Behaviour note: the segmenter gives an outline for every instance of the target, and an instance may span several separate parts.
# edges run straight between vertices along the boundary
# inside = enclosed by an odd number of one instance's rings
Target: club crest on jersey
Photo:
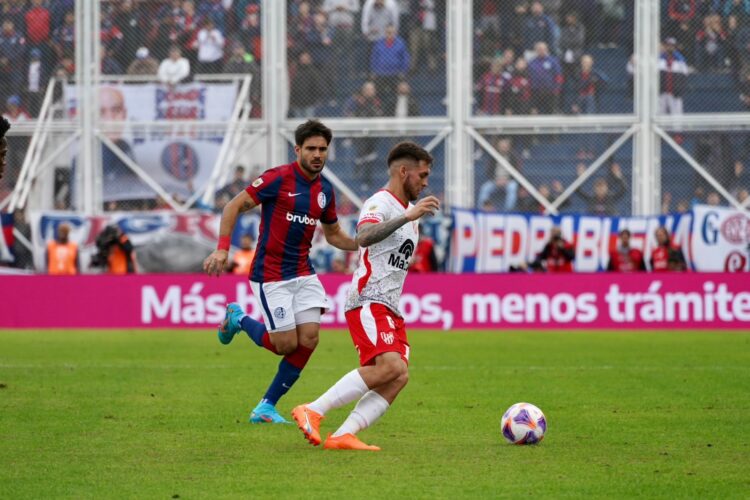
[[[256,188],[262,184],[264,182],[262,178],[258,178],[251,183],[252,187],[256,187]]]
[[[320,192],[317,197],[317,202],[319,206],[321,209],[325,208],[327,198],[325,194],[326,193]]]
[[[274,311],[274,316],[278,319],[282,319],[286,316],[286,312],[284,308],[282,307],[277,307]]]
[[[381,338],[384,343],[388,345],[392,345],[394,341],[394,334],[391,332],[387,332],[381,331],[380,334]]]

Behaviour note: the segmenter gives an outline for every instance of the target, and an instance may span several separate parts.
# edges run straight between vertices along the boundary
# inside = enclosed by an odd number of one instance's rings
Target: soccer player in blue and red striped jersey
[[[337,248],[349,251],[358,250],[355,240],[344,232],[337,220],[333,185],[320,175],[325,165],[332,132],[318,120],[309,120],[295,130],[295,162],[267,170],[226,205],[221,216],[218,247],[204,262],[204,270],[210,275],[219,275],[226,266],[231,235],[239,214],[261,204],[261,221],[256,251],[249,277],[252,290],[261,307],[264,323],[259,322],[246,315],[238,303],[228,304],[225,319],[219,328],[218,337],[223,344],[229,344],[239,331],[244,330],[257,345],[283,357],[275,377],[264,396],[249,416],[252,423],[287,422],[276,410],[276,403],[295,383],[318,343],[321,314],[329,307],[324,290],[310,262],[309,254],[316,225],[320,220],[327,242]]]

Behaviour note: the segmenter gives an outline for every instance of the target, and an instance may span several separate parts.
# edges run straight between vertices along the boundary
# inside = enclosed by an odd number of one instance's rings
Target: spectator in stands
[[[586,29],[579,20],[577,12],[571,11],[566,14],[564,26],[561,30],[560,39],[560,47],[563,75],[566,83],[572,80],[574,74],[579,70],[579,61],[584,53],[585,43]]]
[[[195,40],[200,24],[200,18],[195,11],[194,1],[190,0],[185,0],[182,4],[182,15],[177,19],[176,24],[181,28],[181,34],[179,37],[179,43],[183,49],[183,53],[190,63],[191,69],[194,69],[197,65],[197,50],[195,46]]]
[[[251,114],[252,117],[258,117],[262,116],[262,80],[260,67],[251,53],[246,51],[245,47],[241,42],[235,41],[232,45],[230,56],[225,63],[223,72],[227,74],[244,75],[251,75],[250,94],[250,101],[252,105]]]
[[[531,112],[535,114],[555,114],[558,110],[558,103],[562,87],[563,79],[562,72],[559,61],[555,56],[550,55],[548,47],[545,42],[538,42],[535,47],[536,57],[529,63],[528,70],[530,79],[532,106]]]
[[[182,82],[190,76],[190,65],[187,58],[182,57],[181,48],[177,45],[172,45],[169,50],[169,57],[161,62],[158,69],[158,76],[160,81],[164,84],[172,86]]]
[[[53,31],[51,45],[59,60],[67,57],[74,57],[75,37],[75,15],[73,11],[69,11],[64,14],[64,20],[62,25],[58,27]]]
[[[367,81],[362,84],[361,90],[354,94],[347,102],[344,107],[344,112],[345,116],[356,117],[379,117],[384,115],[383,110],[380,100],[377,95],[377,90],[374,82]],[[366,191],[370,189],[371,182],[377,156],[376,152],[377,144],[377,138],[373,137],[361,137],[354,140],[356,151],[355,166],[357,171],[360,175],[361,184],[360,189]]]
[[[372,49],[370,63],[370,69],[380,94],[383,98],[383,104],[386,109],[391,109],[394,103],[397,83],[405,77],[410,67],[410,56],[404,40],[397,35],[395,25],[390,25],[385,30],[385,37],[375,42]]]
[[[750,197],[750,193],[747,188],[742,188],[737,191],[736,198],[736,200],[741,204],[745,206],[747,206],[747,201]]]
[[[515,210],[519,186],[516,180],[510,176],[509,172],[503,164],[497,162],[490,156],[485,168],[485,175],[487,179],[481,186],[478,195],[478,205],[482,206],[488,201],[495,207],[507,211]],[[521,170],[522,162],[519,156],[513,151],[511,138],[505,137],[499,137],[495,145],[497,152],[517,170]]]
[[[725,47],[727,37],[722,25],[721,17],[717,14],[712,14],[703,18],[703,27],[695,34],[695,48],[696,66],[698,71],[713,71],[722,70],[725,66],[725,58],[726,54]]]
[[[557,53],[560,32],[559,28],[552,19],[544,13],[544,7],[539,0],[532,2],[531,7],[530,14],[525,20],[523,33],[524,39],[524,49],[528,52],[527,58],[531,58],[534,51],[538,57],[537,45],[541,42],[545,44],[549,51],[553,53]]]
[[[744,161],[738,160],[734,162],[730,179],[727,185],[730,192],[736,197],[738,197],[738,193],[742,190],[750,187],[750,175],[744,166]]]
[[[692,25],[695,20],[697,13],[697,9],[696,0],[669,0],[667,11],[667,21],[664,27],[664,34],[667,38],[671,38],[675,39],[675,46],[679,46],[683,49],[688,48],[692,49],[694,42],[694,32]]]
[[[239,165],[234,168],[233,178],[230,182],[217,191],[215,197],[217,198],[224,194],[228,194],[230,199],[233,198],[247,187],[245,167]]]
[[[26,38],[30,48],[44,49],[50,38],[51,28],[51,18],[49,10],[44,5],[44,0],[31,0],[30,8],[24,16],[26,29]]]
[[[740,91],[740,101],[742,105],[747,109],[745,110],[750,110],[750,74],[748,74],[743,76],[741,81],[739,85]]]
[[[724,5],[722,11],[723,16],[727,17],[734,17],[739,21],[746,23],[750,20],[750,0],[724,0]]]
[[[660,83],[659,110],[660,114],[683,115],[683,96],[686,89],[687,82],[688,68],[687,63],[684,57],[676,48],[676,42],[675,38],[671,37],[664,41],[663,50],[660,56],[658,66],[660,73]]]
[[[497,0],[481,0],[475,2],[475,8],[477,12],[477,21],[476,28],[483,36],[495,37],[501,35],[502,31],[501,26],[501,18],[499,6]]]
[[[103,75],[120,75],[124,73],[123,69],[119,64],[117,60],[113,55],[114,52],[110,49],[106,47],[102,47],[100,51],[101,60],[100,61],[100,70]]]
[[[592,193],[587,193],[580,187],[576,193],[584,200],[587,205],[587,213],[599,216],[611,216],[619,213],[618,204],[624,195],[627,189],[619,163],[613,161],[610,165],[608,177],[600,177],[595,180]]]
[[[717,191],[713,191],[709,192],[706,198],[706,205],[717,207],[722,205],[721,197]]]
[[[120,65],[124,68],[129,67],[133,57],[137,50],[145,44],[147,29],[147,23],[141,14],[140,7],[131,0],[122,0],[121,2],[117,2],[118,10],[114,17],[113,24],[117,26],[122,35],[122,45],[121,50],[116,53]],[[150,74],[156,74],[156,69],[155,71]]]
[[[40,108],[49,73],[46,65],[42,63],[42,51],[35,47],[29,51],[30,56],[29,61],[26,67],[26,78],[24,95],[24,99],[27,104],[27,109],[31,116],[37,116]]]
[[[687,269],[686,262],[682,251],[680,247],[671,243],[669,232],[664,226],[660,226],[654,232],[657,245],[652,252],[650,260],[651,270],[655,272],[684,271]]]
[[[550,239],[543,249],[532,264],[531,268],[538,271],[543,271],[557,273],[568,273],[573,272],[573,262],[575,259],[575,249],[572,244],[564,240],[560,227],[552,227],[550,235]]]
[[[504,89],[508,79],[503,66],[504,60],[498,57],[493,60],[488,71],[482,77],[475,87],[479,104],[477,111],[477,115],[499,115],[504,114],[504,107],[503,103]]]
[[[304,41],[306,50],[308,50],[314,64],[319,70],[323,83],[323,91],[320,96],[327,98],[331,106],[337,105],[336,97],[336,88],[338,84],[335,73],[335,67],[332,31],[328,24],[327,16],[322,12],[316,12],[313,18],[313,26]]]
[[[336,73],[341,78],[347,78],[355,75],[355,59],[357,55],[355,49],[357,42],[356,17],[360,9],[360,0],[323,0],[322,11],[328,15],[328,23],[332,30],[333,42],[336,64]]]
[[[505,110],[505,114],[510,115],[528,115],[531,111],[531,100],[532,96],[531,85],[528,73],[528,66],[527,62],[522,56],[516,60],[514,69],[510,76],[510,78],[506,85],[504,98],[506,102]]]
[[[396,96],[392,115],[401,118],[420,116],[420,109],[418,101],[412,94],[410,85],[407,81],[403,80],[398,83],[396,90]]]
[[[416,11],[415,22],[409,33],[409,42],[411,58],[411,72],[417,71],[422,60],[426,60],[428,70],[433,71],[437,69],[438,65],[439,51],[440,45],[438,31],[438,25],[435,0],[418,0],[416,6]]]
[[[218,73],[221,71],[223,62],[225,40],[223,34],[216,27],[211,17],[207,17],[204,21],[202,29],[198,32],[195,44],[198,52],[197,56],[198,64],[198,72],[203,73]]]
[[[4,117],[0,116],[0,180],[3,177],[6,166],[6,159],[8,152],[8,144],[6,136],[7,133],[11,127],[10,122]]]
[[[290,28],[291,39],[297,43],[301,43],[308,38],[309,33],[313,30],[314,22],[311,10],[310,3],[306,1],[302,1],[298,6],[296,15],[291,19]]]
[[[577,114],[596,114],[599,106],[599,97],[603,89],[607,84],[607,78],[599,71],[594,68],[594,60],[590,55],[586,54],[581,57],[580,62],[580,68],[572,76],[572,86],[574,93],[574,100],[571,109],[572,113]]]
[[[241,237],[240,250],[235,252],[229,265],[229,271],[235,274],[246,276],[249,276],[250,270],[255,254],[255,241],[251,234],[245,234]]]
[[[619,243],[615,249],[610,250],[609,255],[609,262],[607,268],[608,271],[621,272],[632,272],[645,271],[645,263],[643,254],[640,250],[630,246],[631,232],[627,229],[622,229],[619,233]]]
[[[260,12],[260,6],[254,3],[251,3],[245,6],[245,14],[240,26],[243,43],[246,47],[249,53],[253,55],[257,61],[262,60],[262,30]],[[247,43],[243,42],[247,39]]]
[[[145,47],[140,47],[136,52],[136,59],[132,61],[128,67],[127,72],[128,75],[144,76],[156,76],[158,71],[159,63],[155,58],[151,57],[149,49]]]
[[[63,223],[58,226],[55,239],[47,243],[46,254],[46,265],[47,273],[51,275],[73,275],[78,274],[80,269],[79,260],[78,245],[74,242],[69,240],[69,236],[71,228],[68,224]]]
[[[375,44],[386,36],[386,30],[388,26],[394,26],[398,33],[399,21],[398,7],[395,0],[366,0],[362,9],[361,26],[361,31],[368,43],[368,46],[365,61],[371,62],[372,51]],[[384,95],[382,91],[384,89],[379,89],[382,95]]]
[[[425,233],[423,224],[419,224],[419,236],[416,248],[414,252],[414,256],[409,266],[409,271],[419,273],[429,273],[438,271],[438,263],[436,254],[434,241]]]
[[[13,91],[11,92],[17,92],[21,90],[24,79],[23,71],[18,70],[24,66],[26,55],[26,38],[16,28],[14,22],[9,19],[5,19],[2,23],[0,30],[0,58],[7,60],[8,67],[12,68],[10,73],[2,76],[6,80],[2,83]]]
[[[299,55],[298,62],[291,77],[290,88],[290,99],[289,103],[290,115],[297,118],[313,118],[316,114],[316,109],[321,103],[326,93],[324,80],[318,69],[313,63],[311,56],[307,51],[302,51]]]
[[[163,61],[169,58],[169,53],[173,45],[178,44],[183,30],[178,25],[175,16],[167,15],[161,20],[156,28],[156,33],[150,44],[152,54],[155,59]]]
[[[362,33],[369,42],[373,44],[386,36],[386,29],[392,25],[398,32],[399,20],[398,6],[394,0],[366,0],[362,10],[361,27]]]

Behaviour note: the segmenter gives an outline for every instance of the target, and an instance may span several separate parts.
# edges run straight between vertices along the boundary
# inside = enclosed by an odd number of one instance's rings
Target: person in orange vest
[[[126,233],[123,232],[117,224],[112,224],[104,228],[100,234],[96,237],[96,245],[98,252],[91,258],[91,266],[105,268],[107,273],[118,275],[136,273],[136,267],[135,250]]]
[[[70,226],[66,224],[61,224],[58,228],[55,240],[48,242],[46,257],[47,270],[50,275],[74,275],[79,273],[78,247],[76,243],[69,240]]]
[[[244,234],[241,239],[241,249],[235,253],[229,266],[231,271],[235,274],[248,276],[250,272],[252,262],[255,255],[254,240],[250,234]]]

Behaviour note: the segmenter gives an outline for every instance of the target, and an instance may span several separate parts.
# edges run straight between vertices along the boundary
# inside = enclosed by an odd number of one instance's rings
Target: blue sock
[[[258,321],[248,316],[244,316],[240,322],[241,329],[246,332],[250,339],[260,347],[264,347],[262,340],[266,330],[264,323]]]
[[[267,402],[275,406],[279,399],[288,392],[288,391],[298,379],[302,370],[291,364],[285,357],[279,364],[277,374],[267,390],[263,399]]]

